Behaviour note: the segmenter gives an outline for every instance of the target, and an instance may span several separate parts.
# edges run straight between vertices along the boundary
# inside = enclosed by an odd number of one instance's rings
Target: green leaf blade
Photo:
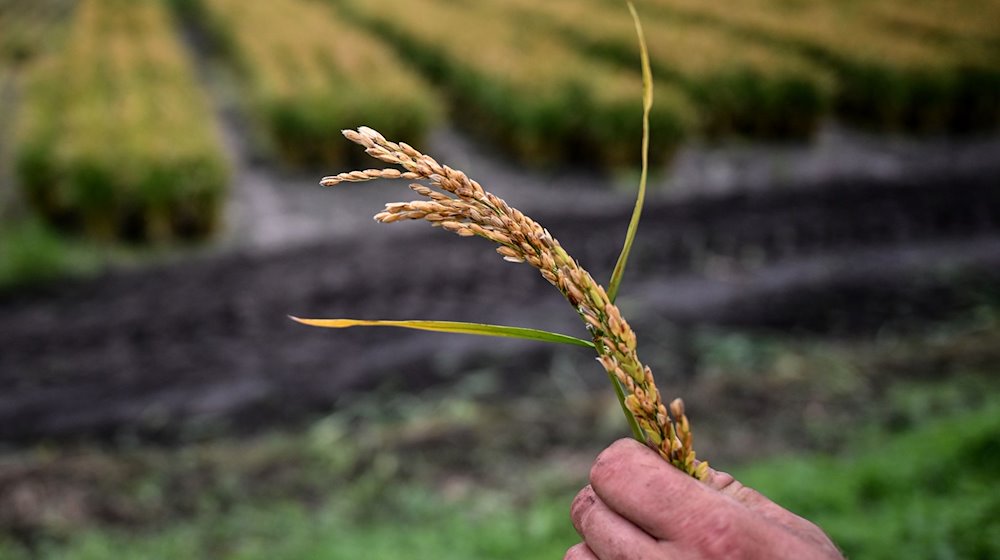
[[[648,179],[650,130],[649,118],[653,103],[653,83],[649,57],[645,37],[638,14],[632,2],[627,3],[634,22],[639,43],[642,72],[643,92],[643,132],[641,152],[641,172],[638,193],[630,222],[627,231],[624,244],[612,274],[607,292],[611,303],[615,302],[638,227],[644,204]]]
[[[477,323],[421,320],[368,320],[346,319],[309,319],[290,316],[292,320],[304,325],[325,328],[347,328],[363,326],[382,327],[392,327],[435,332],[508,338],[575,345],[594,349],[594,344],[589,341],[570,336],[537,329]]]

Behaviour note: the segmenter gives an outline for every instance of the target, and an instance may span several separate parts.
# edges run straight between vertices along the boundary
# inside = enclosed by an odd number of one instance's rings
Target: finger
[[[587,546],[597,558],[604,559],[629,557],[637,559],[656,558],[657,541],[647,533],[612,510],[599,499],[592,488],[588,485],[578,494],[571,508],[571,516],[575,527]]]
[[[710,469],[709,475],[704,483],[723,494],[730,496],[750,509],[768,519],[784,525],[788,523],[796,524],[795,518],[804,522],[808,523],[774,503],[758,492],[743,485],[731,475],[727,473]]]
[[[590,549],[585,543],[580,543],[567,550],[563,560],[600,560]]]
[[[757,513],[733,497],[694,479],[666,462],[655,452],[634,440],[619,440],[599,456],[591,471],[591,484],[598,501],[651,536],[661,539],[659,546],[671,545],[678,558],[729,558],[738,556],[754,558],[841,558],[835,547],[824,537],[825,543],[792,530]],[[775,557],[774,543],[781,543],[782,553]],[[602,552],[590,546],[600,558]],[[767,499],[747,497],[750,501]],[[718,484],[725,482],[721,475]]]
[[[693,534],[707,534],[722,531],[740,531],[747,528],[738,525],[744,522],[747,513],[737,501],[696,480],[663,460],[658,454],[634,440],[618,440],[598,456],[591,471],[591,484],[596,494],[604,504],[654,537],[666,540],[678,540]]]
[[[810,539],[818,544],[828,544],[832,546],[832,543],[819,527],[807,520],[787,510],[775,503],[759,492],[742,484],[731,475],[727,473],[710,469],[706,484],[724,494],[732,497],[752,511],[772,522],[780,525],[804,538]]]

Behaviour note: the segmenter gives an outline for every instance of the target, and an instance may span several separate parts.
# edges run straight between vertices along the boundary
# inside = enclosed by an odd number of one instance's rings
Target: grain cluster
[[[582,318],[594,342],[599,361],[609,375],[626,390],[625,406],[636,421],[648,445],[677,467],[698,478],[704,478],[708,469],[708,463],[696,461],[690,428],[681,399],[674,400],[668,408],[663,402],[650,368],[639,361],[635,334],[605,291],[560,245],[545,228],[481,186],[462,172],[441,164],[407,144],[388,141],[372,128],[343,131],[348,139],[364,148],[370,156],[383,162],[401,167],[348,172],[324,178],[320,184],[332,186],[345,182],[361,182],[377,179],[401,179],[428,183],[412,183],[409,187],[424,199],[414,201],[388,204],[374,219],[386,224],[403,220],[425,220],[435,226],[464,237],[482,237],[497,245],[496,251],[507,261],[529,264],[560,292]]]

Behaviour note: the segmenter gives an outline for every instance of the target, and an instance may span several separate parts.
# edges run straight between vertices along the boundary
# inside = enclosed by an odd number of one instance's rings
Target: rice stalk
[[[390,223],[408,220],[420,220],[463,237],[482,237],[498,245],[496,250],[506,261],[529,264],[557,289],[576,310],[592,337],[599,361],[612,379],[625,390],[624,405],[640,432],[639,437],[663,458],[690,475],[703,479],[708,471],[708,463],[696,460],[689,423],[681,399],[676,399],[668,406],[664,404],[650,368],[640,362],[636,349],[636,336],[603,287],[569,255],[546,229],[460,171],[439,163],[406,143],[389,141],[372,128],[342,131],[347,139],[365,148],[367,154],[380,161],[401,167],[348,172],[324,178],[320,184],[327,186],[378,179],[401,179],[414,182],[409,187],[423,198],[415,201],[390,203],[374,217],[377,222]]]

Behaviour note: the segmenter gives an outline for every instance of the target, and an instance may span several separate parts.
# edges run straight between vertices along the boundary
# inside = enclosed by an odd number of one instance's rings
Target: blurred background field
[[[270,0],[0,0],[0,558],[558,558],[575,540],[567,509],[596,452],[627,431],[604,377],[586,351],[393,331],[320,333],[291,324],[285,315],[472,320],[545,328],[583,336],[575,315],[532,271],[502,264],[486,247],[411,225],[377,228],[368,217],[406,192],[385,184],[320,190],[320,176],[375,163],[341,137],[340,130],[367,124],[459,168],[548,227],[597,279],[609,276],[631,209],[641,133],[638,51],[628,10],[618,0]],[[852,558],[992,558],[1000,556],[1000,443],[1000,59],[1000,1],[638,0],[657,82],[652,124],[652,191],[620,302],[666,394],[687,400],[699,455],[824,527]]]

